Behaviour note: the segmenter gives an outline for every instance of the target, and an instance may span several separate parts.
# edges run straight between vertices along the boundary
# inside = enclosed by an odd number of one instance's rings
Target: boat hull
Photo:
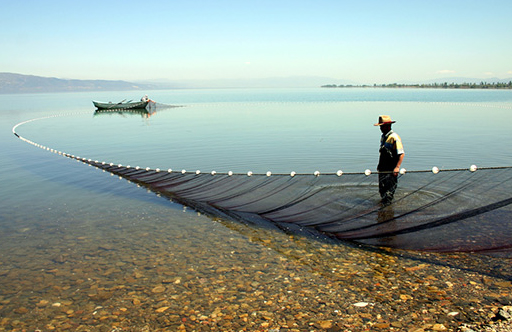
[[[149,102],[141,101],[137,102],[117,103],[110,103],[112,102],[107,103],[103,102],[93,101],[94,106],[98,109],[101,110],[119,110],[138,109],[146,109],[147,106]]]

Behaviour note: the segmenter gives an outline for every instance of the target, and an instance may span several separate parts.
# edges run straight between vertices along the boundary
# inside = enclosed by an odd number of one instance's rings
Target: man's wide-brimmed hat
[[[392,121],[390,116],[386,115],[383,115],[379,116],[379,122],[373,125],[376,126],[380,126],[382,125],[395,123],[397,121]]]

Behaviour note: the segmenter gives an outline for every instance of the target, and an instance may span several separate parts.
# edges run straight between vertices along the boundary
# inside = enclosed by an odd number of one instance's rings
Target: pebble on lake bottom
[[[196,233],[180,229],[166,218],[155,220],[131,220],[128,216],[110,224],[100,221],[85,231],[80,223],[68,223],[65,228],[49,228],[43,234],[35,229],[12,233],[0,241],[0,249],[3,254],[0,263],[0,331],[60,331],[64,330],[83,331],[334,331],[491,331],[492,325],[503,328],[509,321],[512,292],[510,261],[464,254],[437,254],[371,249],[262,228],[185,213],[185,217],[196,223]],[[472,263],[483,268],[473,270]]]

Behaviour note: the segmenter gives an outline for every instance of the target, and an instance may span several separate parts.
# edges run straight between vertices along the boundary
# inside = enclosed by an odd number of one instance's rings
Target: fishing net
[[[168,198],[207,214],[248,222],[261,224],[270,223],[288,231],[302,230],[325,234],[347,241],[353,241],[363,244],[415,250],[478,252],[512,258],[512,167],[477,168],[440,170],[409,171],[399,175],[398,187],[391,205],[381,206],[378,188],[378,174],[367,171],[363,173],[301,174],[258,174],[208,173],[166,170],[134,167],[91,160],[61,152],[40,145],[18,135],[13,127],[13,134],[29,143],[66,157],[76,159],[136,183]]]
[[[512,168],[494,168],[475,171],[463,170],[453,170],[437,172],[410,172],[400,177],[399,186],[392,204],[382,207],[378,190],[378,176],[362,174],[291,175],[201,174],[136,169],[86,161],[93,165],[143,185],[155,191],[201,211],[218,215],[223,214],[242,220],[255,220],[260,219],[283,225],[290,223],[333,235],[340,239],[353,240],[368,244],[420,250],[441,251],[471,251],[512,253]]]

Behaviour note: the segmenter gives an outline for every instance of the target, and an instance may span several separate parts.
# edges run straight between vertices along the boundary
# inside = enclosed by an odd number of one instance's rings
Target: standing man
[[[390,116],[386,115],[381,115],[379,118],[379,122],[374,125],[380,127],[382,134],[380,143],[379,158],[377,169],[379,173],[379,192],[381,196],[381,203],[386,206],[391,204],[397,185],[400,167],[404,158],[404,150],[400,136],[391,129],[391,124],[397,122],[391,120]]]

